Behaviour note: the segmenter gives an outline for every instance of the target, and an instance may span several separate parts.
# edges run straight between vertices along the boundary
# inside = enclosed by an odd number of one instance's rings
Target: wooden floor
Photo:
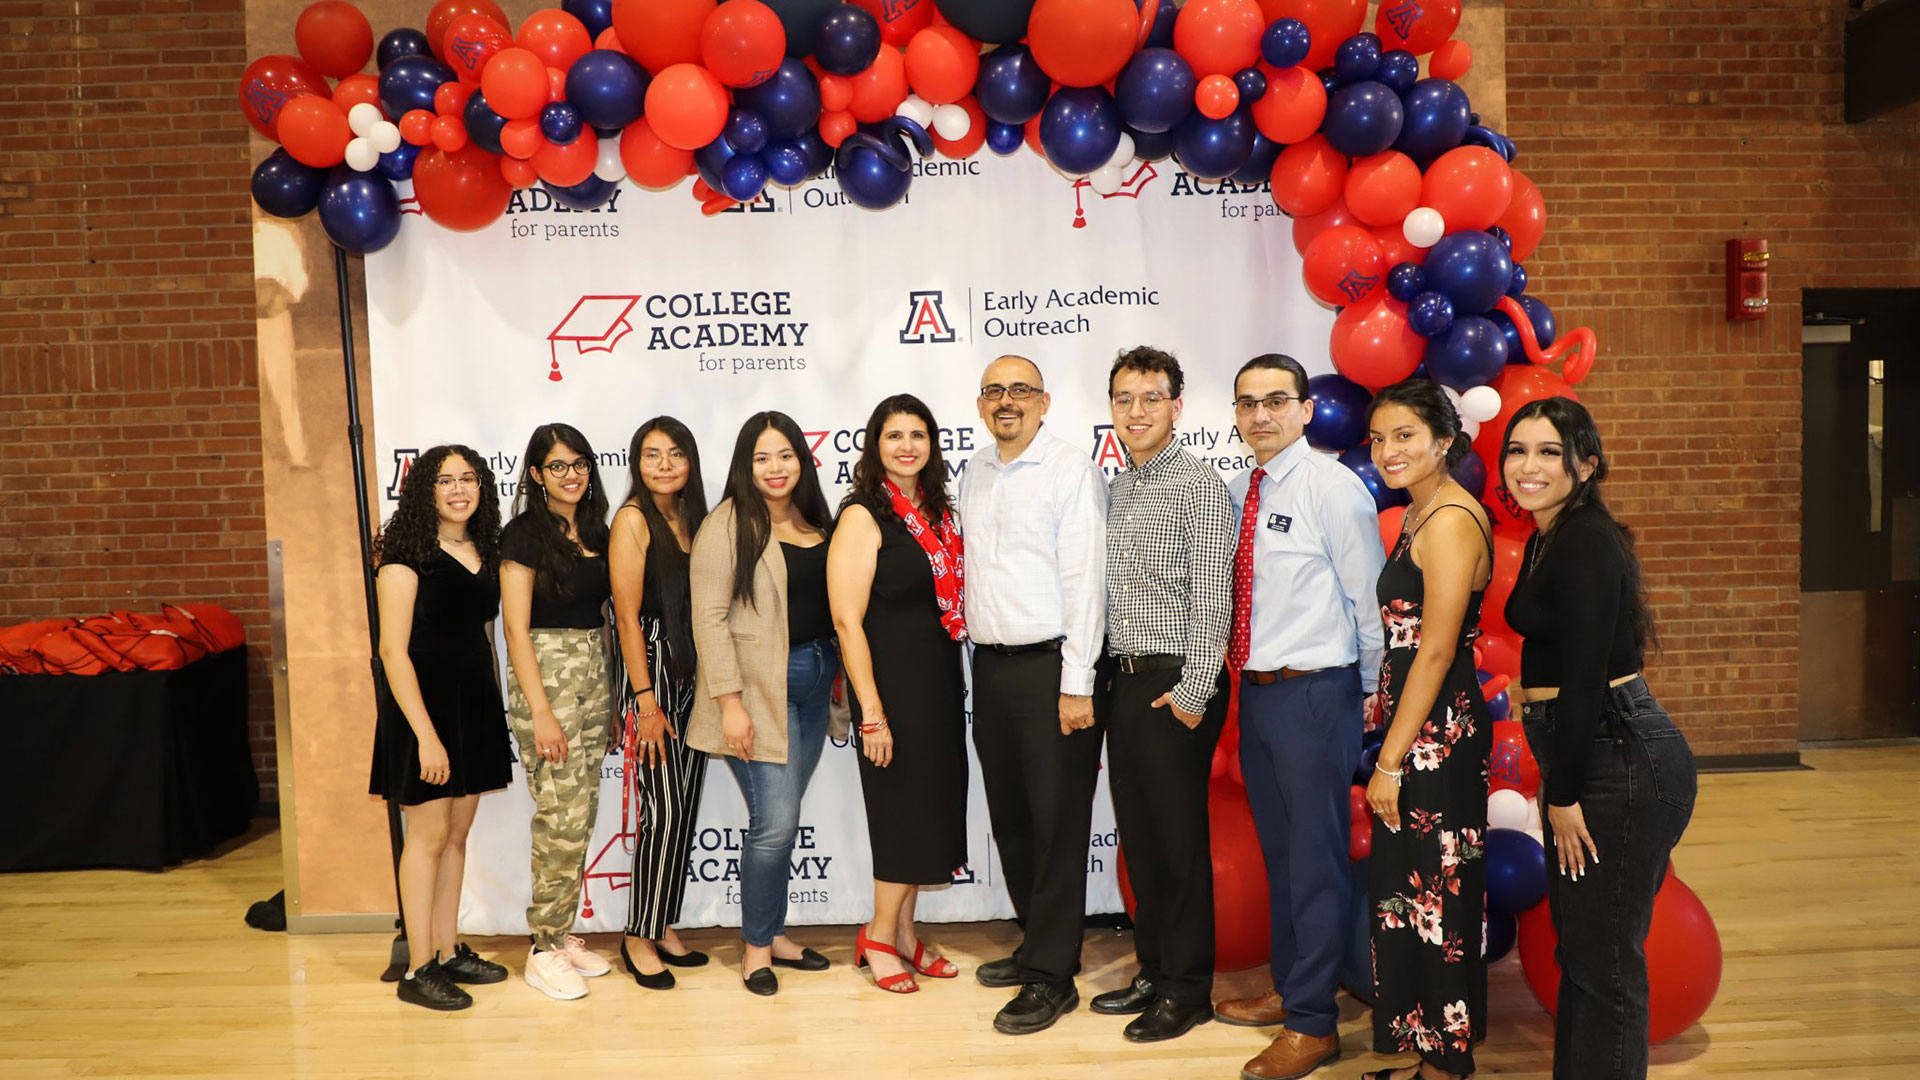
[[[279,837],[266,829],[217,858],[161,874],[114,872],[0,875],[0,1077],[176,1075],[444,1076],[813,1077],[1231,1078],[1269,1034],[1212,1023],[1175,1042],[1136,1047],[1120,1038],[1121,1021],[1081,1009],[1044,1034],[1014,1039],[993,1034],[988,1022],[1007,994],[978,987],[969,976],[899,999],[881,994],[849,969],[850,928],[798,928],[796,938],[823,948],[837,963],[827,974],[784,973],[779,997],[755,999],[737,985],[735,938],[719,929],[689,935],[719,959],[668,993],[642,992],[616,970],[579,1003],[550,1002],[519,981],[524,940],[480,939],[475,945],[513,967],[510,982],[478,989],[475,1009],[444,1016],[400,1005],[375,976],[387,961],[387,935],[272,935],[244,927],[244,908],[279,888]],[[1812,771],[1703,777],[1696,820],[1674,861],[1716,918],[1725,948],[1725,978],[1705,1022],[1655,1052],[1655,1077],[1920,1077],[1920,857],[1913,792],[1920,789],[1920,748],[1811,751]],[[1483,1075],[1547,1077],[1552,1030],[1510,957],[1491,971],[1492,1033],[1478,1055]],[[1082,996],[1123,984],[1132,969],[1126,934],[1089,934]],[[996,922],[939,928],[934,935],[966,967],[1006,951],[1011,926]],[[1386,1063],[1369,1053],[1368,1012],[1343,996],[1344,1061],[1315,1076],[1348,1078]],[[1220,995],[1254,990],[1265,976],[1259,971],[1221,977]]]

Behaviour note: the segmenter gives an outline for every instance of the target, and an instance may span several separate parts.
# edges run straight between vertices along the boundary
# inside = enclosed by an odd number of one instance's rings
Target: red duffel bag
[[[211,603],[178,604],[162,604],[162,612],[171,619],[192,624],[194,632],[191,636],[210,653],[218,653],[245,646],[246,640],[244,627],[239,619],[222,606]]]
[[[31,648],[39,639],[51,633],[75,626],[73,619],[51,619],[31,622],[0,628],[0,668],[15,674],[46,674],[45,661]]]

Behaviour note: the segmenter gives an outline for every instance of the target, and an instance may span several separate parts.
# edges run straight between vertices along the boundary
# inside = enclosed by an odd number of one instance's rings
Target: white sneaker
[[[559,952],[567,958],[576,972],[585,977],[598,977],[608,974],[611,970],[610,962],[589,948],[586,942],[578,936],[569,935],[565,940],[564,947]]]
[[[565,951],[545,951],[530,950],[525,972],[525,982],[550,997],[560,1000],[575,1000],[587,995],[588,989]]]

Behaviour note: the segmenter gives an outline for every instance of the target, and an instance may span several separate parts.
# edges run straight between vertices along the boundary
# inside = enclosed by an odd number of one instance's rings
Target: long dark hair
[[[647,421],[634,432],[629,449],[629,491],[625,501],[635,503],[648,526],[647,574],[654,579],[663,607],[663,630],[668,648],[665,659],[666,671],[677,684],[685,684],[692,676],[697,662],[691,629],[689,557],[641,477],[640,466],[643,442],[656,431],[666,435],[685,456],[689,470],[685,486],[674,496],[690,537],[697,532],[708,510],[697,444],[690,430],[674,417],[660,416]]]
[[[457,455],[467,461],[479,480],[476,508],[467,523],[467,532],[483,562],[483,572],[490,574],[497,570],[501,524],[500,504],[495,478],[484,457],[465,445],[453,444],[435,446],[418,455],[402,482],[397,507],[373,540],[377,564],[396,563],[417,567],[438,548],[439,516],[435,499],[435,481],[446,458]]]
[[[1540,534],[1540,553],[1544,554],[1560,527],[1573,512],[1587,506],[1605,523],[1607,533],[1613,538],[1625,560],[1627,569],[1630,619],[1637,649],[1643,653],[1651,649],[1658,652],[1659,645],[1642,571],[1631,530],[1614,516],[1602,497],[1600,486],[1610,472],[1596,423],[1582,404],[1565,397],[1551,397],[1528,402],[1515,411],[1503,435],[1499,483],[1505,484],[1504,462],[1517,424],[1533,418],[1544,418],[1558,433],[1562,446],[1562,461],[1572,483],[1572,491],[1551,525]],[[1593,461],[1593,472],[1584,480],[1579,476],[1578,463]]]
[[[742,425],[732,456],[724,495],[733,505],[736,545],[732,597],[755,607],[754,568],[771,537],[771,521],[765,500],[753,481],[753,453],[758,438],[765,430],[773,429],[786,438],[801,465],[791,504],[804,521],[825,534],[831,531],[833,515],[825,499],[804,433],[793,419],[780,411],[768,411],[754,414]]]
[[[531,531],[538,543],[540,552],[536,570],[536,591],[552,597],[566,597],[569,587],[569,572],[582,547],[598,555],[605,555],[609,538],[608,503],[594,451],[580,430],[563,423],[548,423],[533,430],[522,461],[522,477],[514,503],[514,526]],[[539,481],[528,477],[526,472],[541,470],[549,453],[557,445],[567,445],[589,463],[586,492],[575,510],[574,524],[579,546],[567,538],[565,521],[549,508],[545,488]]]
[[[888,516],[893,516],[891,498],[885,491],[886,470],[880,458],[879,442],[886,422],[896,415],[912,415],[923,421],[929,436],[929,455],[918,477],[921,515],[931,524],[936,524],[950,513],[951,503],[946,484],[946,470],[940,446],[940,430],[927,405],[913,394],[896,394],[877,404],[867,423],[861,455],[853,470],[850,487],[841,504],[842,508],[859,498]]]
[[[1470,441],[1464,435],[1461,419],[1453,403],[1439,384],[1425,378],[1411,378],[1381,390],[1372,400],[1367,410],[1367,421],[1370,428],[1373,415],[1381,408],[1388,405],[1398,405],[1414,412],[1436,437],[1450,439],[1444,462],[1449,476],[1470,451]]]

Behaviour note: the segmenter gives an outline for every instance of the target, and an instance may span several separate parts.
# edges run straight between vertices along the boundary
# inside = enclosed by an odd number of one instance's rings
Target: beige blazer
[[[787,583],[785,559],[777,542],[770,540],[755,566],[755,606],[736,601],[732,595],[732,574],[735,551],[735,516],[732,500],[723,500],[706,518],[695,539],[690,558],[692,628],[698,656],[695,700],[686,739],[693,750],[726,756],[718,697],[738,691],[753,724],[753,760],[783,764],[788,760],[786,676],[790,646],[787,627]],[[829,725],[831,737],[845,739],[848,733],[845,718],[834,718]]]

